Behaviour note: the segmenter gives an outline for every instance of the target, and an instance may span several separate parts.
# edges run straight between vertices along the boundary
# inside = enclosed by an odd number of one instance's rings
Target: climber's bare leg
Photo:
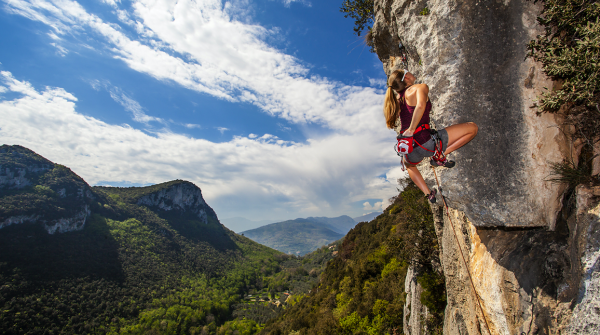
[[[475,123],[471,122],[454,125],[445,128],[448,134],[448,145],[444,153],[444,154],[448,154],[458,149],[466,144],[470,141],[476,136],[478,131],[478,127]]]
[[[409,176],[414,183],[427,195],[430,193],[430,189],[429,189],[420,172],[417,168],[416,165],[405,163],[406,168],[409,175]]]

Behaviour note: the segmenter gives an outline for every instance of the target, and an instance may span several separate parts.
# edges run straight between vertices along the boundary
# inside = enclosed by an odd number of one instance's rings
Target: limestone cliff
[[[90,212],[89,206],[94,197],[89,185],[78,176],[67,168],[59,164],[55,164],[25,147],[2,145],[0,149],[0,229],[16,224],[31,223],[41,223],[49,234],[61,233],[83,229]],[[41,202],[45,205],[40,207]]]
[[[376,0],[372,35],[375,49],[388,76],[394,69],[408,68],[417,78],[417,82],[428,83],[433,107],[432,121],[438,129],[457,123],[471,121],[479,125],[478,137],[452,155],[457,164],[455,168],[438,172],[450,210],[454,228],[438,205],[434,209],[448,296],[444,327],[445,334],[487,334],[486,319],[492,334],[514,334],[599,333],[598,315],[590,312],[598,307],[597,292],[600,283],[597,262],[599,246],[597,232],[598,219],[597,190],[580,188],[565,195],[566,186],[546,181],[551,173],[550,164],[576,155],[573,145],[561,130],[560,123],[552,114],[537,115],[533,100],[546,88],[554,85],[541,71],[541,65],[526,57],[528,42],[544,31],[536,20],[542,4],[524,0],[467,0],[463,1],[445,0],[411,1],[405,0]],[[482,305],[480,310],[459,251],[461,247]],[[425,163],[419,167],[431,187],[435,184],[431,169]]]
[[[198,217],[203,222],[207,225],[209,216],[218,222],[216,214],[212,208],[206,204],[202,196],[201,190],[196,186],[189,182],[181,182],[177,183],[153,192],[142,196],[137,200],[137,204],[151,207],[155,207],[160,211],[174,211],[189,212]]]

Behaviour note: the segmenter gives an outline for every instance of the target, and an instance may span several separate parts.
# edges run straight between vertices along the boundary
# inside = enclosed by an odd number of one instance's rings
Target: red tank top
[[[411,123],[414,111],[416,106],[409,106],[405,98],[405,94],[406,90],[404,90],[399,93],[398,103],[400,107],[400,113],[399,115],[401,123],[401,128],[400,135],[407,129],[408,129]],[[430,124],[430,117],[429,115],[432,108],[432,105],[428,98],[427,104],[426,102],[425,110],[420,121],[417,126],[418,127],[424,124]],[[422,130],[413,136],[414,140],[421,144],[426,143],[431,137],[431,133],[427,130]]]

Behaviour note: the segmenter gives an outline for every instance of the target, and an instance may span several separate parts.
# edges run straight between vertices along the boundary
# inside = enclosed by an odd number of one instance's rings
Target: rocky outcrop
[[[535,115],[534,99],[553,84],[541,71],[541,65],[526,57],[528,42],[544,31],[535,21],[542,4],[527,0],[484,1],[431,0],[427,1],[375,0],[376,19],[372,31],[374,45],[387,76],[396,69],[406,68],[416,75],[418,81],[429,85],[433,107],[432,120],[437,129],[468,121],[478,123],[479,133],[473,141],[452,155],[457,164],[453,169],[437,170],[449,206],[450,220],[440,205],[433,207],[447,292],[447,304],[444,323],[444,334],[596,334],[600,331],[598,292],[600,286],[598,228],[598,189],[567,190],[565,185],[548,182],[551,164],[577,155],[575,145],[567,138],[553,115]],[[419,167],[430,187],[436,183],[430,168],[426,164]]]
[[[52,222],[43,224],[46,230],[51,235],[57,232],[62,233],[81,230],[84,228],[87,219],[91,213],[87,204],[80,212],[69,218],[62,218],[57,220],[53,220]]]
[[[591,190],[582,187],[578,189],[577,198],[577,202],[579,210],[577,214],[580,233],[579,244],[581,261],[582,275],[579,291],[576,299],[572,317],[567,329],[567,334],[598,334],[600,331],[600,205],[597,200],[600,195],[600,188],[596,188]]]
[[[137,200],[137,204],[157,208],[164,211],[173,211],[190,212],[197,216],[200,220],[206,224],[209,222],[209,216],[218,221],[215,213],[210,206],[207,205],[202,196],[201,190],[193,184],[188,182],[181,182],[159,190],[141,197]]]
[[[561,216],[554,231],[540,228],[525,230],[483,228],[474,226],[463,212],[450,209],[450,217],[444,216],[442,221],[436,215],[436,224],[442,232],[437,234],[443,251],[441,256],[448,295],[444,327],[445,334],[487,334],[488,325],[492,334],[597,334],[600,329],[598,291],[600,280],[598,265],[600,242],[598,227],[600,223],[600,205],[597,199],[593,202],[593,194],[600,195],[600,188],[590,189],[579,187],[571,205],[578,209],[569,215]],[[434,211],[442,212],[441,206],[435,206]],[[469,272],[472,278],[474,288],[470,285]]]
[[[427,320],[428,314],[427,307],[421,303],[421,295],[423,289],[417,280],[417,274],[415,271],[413,266],[410,266],[405,279],[406,304],[404,308],[403,329],[403,333],[406,335],[418,335],[427,334],[423,320]]]
[[[2,222],[0,222],[0,229],[7,227],[14,224],[22,224],[26,222],[35,222],[41,217],[38,215],[33,214],[29,215],[25,215],[13,216],[8,218]]]
[[[28,149],[17,145],[13,146],[1,145],[0,153],[0,229],[16,224],[34,223],[42,225],[49,234],[70,232],[83,229],[90,212],[90,205],[95,198],[94,194],[88,184],[68,168],[50,161]]]
[[[0,153],[3,157],[3,164],[0,164],[0,189],[21,189],[32,184],[31,179],[44,173],[52,169],[55,164],[38,155],[34,160],[29,154],[30,150],[19,146],[10,146],[4,145],[0,147]]]

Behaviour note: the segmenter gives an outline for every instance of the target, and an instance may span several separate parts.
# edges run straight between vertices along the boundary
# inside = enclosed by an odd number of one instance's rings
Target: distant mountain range
[[[362,216],[353,218],[356,223],[365,222],[369,222],[376,218],[378,216],[382,214],[382,212],[372,212]]]
[[[369,218],[379,215],[381,213],[371,213],[354,219],[345,215],[333,218],[323,217],[314,217],[302,218],[269,224],[255,229],[247,230],[240,233],[257,242],[283,252],[291,254],[302,255],[306,254],[315,250],[322,246],[340,239],[350,231],[358,222],[369,221]]]
[[[321,223],[305,219],[295,219],[271,224],[255,229],[242,232],[241,234],[259,243],[289,254],[300,255],[300,256],[316,250],[322,246],[341,239],[344,235],[333,230]]]
[[[374,212],[358,217],[352,218],[353,222],[347,220],[348,216],[341,216],[336,218],[320,217],[310,217],[306,220],[330,224],[332,230],[345,234],[357,223],[364,222],[368,222],[372,220],[382,213],[380,212]],[[275,222],[277,220],[252,220],[242,217],[233,217],[231,218],[220,219],[220,222],[229,229],[237,233],[243,232],[264,226]],[[342,226],[337,227],[338,224]]]
[[[233,217],[231,218],[220,219],[221,224],[222,224],[234,232],[239,233],[243,231],[250,230],[256,228],[275,222],[277,220],[261,220],[257,221],[251,220],[241,217]]]

